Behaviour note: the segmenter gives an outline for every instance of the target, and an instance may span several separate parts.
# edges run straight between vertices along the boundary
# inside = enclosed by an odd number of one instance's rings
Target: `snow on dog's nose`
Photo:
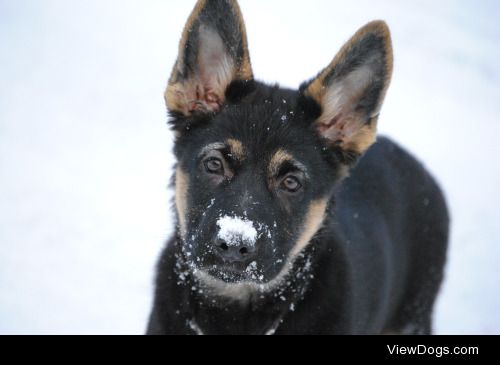
[[[254,259],[256,251],[256,242],[258,237],[258,233],[254,226],[253,222],[243,218],[225,216],[217,220],[218,233],[214,243],[218,253],[226,263],[247,262]]]

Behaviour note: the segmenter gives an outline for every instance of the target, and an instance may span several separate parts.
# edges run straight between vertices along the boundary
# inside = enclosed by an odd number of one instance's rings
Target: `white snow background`
[[[85,0],[0,0],[0,334],[142,334],[145,328],[152,298],[153,267],[164,242],[173,229],[170,202],[173,193],[167,189],[172,165],[172,137],[166,125],[166,114],[162,94],[175,59],[181,31],[195,1]],[[342,44],[360,27],[372,19],[385,19],[392,29],[395,51],[395,75],[380,121],[381,132],[394,138],[418,156],[439,179],[447,195],[454,220],[447,279],[435,313],[438,334],[500,334],[500,219],[500,142],[500,22],[500,3],[494,0],[340,1],[240,0],[247,26],[254,71],[259,79],[296,87],[328,64]]]

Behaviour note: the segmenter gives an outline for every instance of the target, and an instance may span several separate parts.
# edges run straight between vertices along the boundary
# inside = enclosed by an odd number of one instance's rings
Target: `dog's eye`
[[[288,176],[282,181],[281,185],[281,189],[282,189],[289,192],[294,193],[298,192],[302,187],[301,183],[300,182],[296,177],[292,176]]]
[[[206,161],[205,160],[205,165],[206,171],[212,174],[223,174],[224,170],[222,161],[216,158],[213,158]]]

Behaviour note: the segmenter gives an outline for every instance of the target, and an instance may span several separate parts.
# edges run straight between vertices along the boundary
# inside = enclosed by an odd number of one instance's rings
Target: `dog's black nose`
[[[256,253],[255,245],[249,244],[242,240],[227,242],[223,239],[217,237],[214,242],[216,251],[225,263],[231,264],[234,263],[249,263],[255,259]]]

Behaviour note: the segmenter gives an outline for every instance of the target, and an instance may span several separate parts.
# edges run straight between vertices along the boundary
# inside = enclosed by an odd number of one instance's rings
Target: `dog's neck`
[[[191,309],[191,319],[188,324],[194,333],[200,335],[220,334],[237,335],[273,335],[289,312],[289,304],[276,302],[274,303],[269,303],[264,307],[258,309],[252,308],[252,304],[233,303],[225,308],[221,308],[217,306],[211,306],[205,302],[196,301],[201,298],[192,298]]]
[[[261,334],[267,336],[271,336],[275,334],[284,320],[284,316],[279,316],[274,322],[267,330],[263,330],[255,333],[256,335]],[[191,330],[197,335],[202,336],[207,334],[201,328],[194,318],[188,321],[188,324]],[[246,329],[242,329],[239,333],[235,328],[231,328],[231,332],[243,334],[247,334],[252,332],[240,332],[243,331],[249,331]]]

